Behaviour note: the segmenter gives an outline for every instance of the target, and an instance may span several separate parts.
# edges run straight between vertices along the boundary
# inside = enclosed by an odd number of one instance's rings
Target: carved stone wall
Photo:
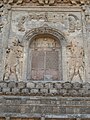
[[[86,65],[85,60],[86,62],[85,54],[86,56],[85,52],[86,48],[84,48],[84,43],[86,39],[85,36],[85,34],[83,34],[85,27],[86,26],[82,23],[85,19],[84,12],[82,8],[78,7],[69,9],[68,7],[63,7],[65,8],[60,7],[56,8],[57,7],[46,7],[44,8],[40,7],[36,7],[32,8],[32,7],[25,8],[16,7],[12,7],[8,14],[8,19],[10,19],[10,23],[6,23],[6,28],[8,25],[8,28],[9,32],[7,32],[7,36],[5,34],[4,38],[6,36],[5,41],[5,49],[4,58],[6,55],[7,62],[9,61],[9,57],[10,55],[13,60],[14,57],[14,60],[16,59],[17,55],[11,56],[12,53],[13,54],[17,54],[14,49],[22,49],[19,47],[22,46],[23,46],[22,50],[22,54],[20,59],[21,60],[17,59],[15,65],[16,64],[21,64],[21,63],[17,62],[18,61],[22,61],[22,64],[21,66],[24,68],[18,68],[18,69],[22,69],[22,73],[18,73],[16,66],[20,66],[20,65],[16,65],[14,69],[13,74],[16,74],[12,76],[21,76],[18,78],[17,77],[15,78],[20,80],[23,79],[27,79],[22,77],[26,75],[27,70],[25,67],[28,63],[27,64],[28,54],[28,47],[30,39],[33,41],[35,35],[38,36],[41,34],[45,36],[46,34],[46,37],[49,33],[47,32],[51,32],[49,36],[58,37],[57,34],[57,33],[61,34],[61,38],[55,38],[59,40],[60,40],[61,47],[62,53],[62,60],[63,62],[61,63],[62,67],[62,80],[64,81],[81,82],[85,82],[86,77],[88,77],[85,72],[86,72]],[[10,75],[13,73],[7,73],[7,69],[11,69],[12,68],[7,68],[8,64],[7,66],[6,60],[4,62],[5,70],[3,70],[4,74],[3,78],[4,80],[7,79],[8,81]],[[15,41],[19,41],[19,43],[13,47],[13,43],[14,39],[18,39]],[[31,37],[29,34],[31,34],[30,33],[26,31],[31,31],[32,33]],[[23,44],[27,41],[28,41],[26,46]],[[6,53],[7,49],[9,49],[9,50],[8,54]],[[47,31],[44,29],[48,28]],[[5,74],[8,78],[7,77],[5,79]],[[11,79],[15,79],[12,77],[11,77]],[[55,28],[55,32],[54,34],[54,30]],[[6,10],[5,8],[4,12]],[[15,62],[15,61],[14,61],[11,63]],[[25,35],[26,32],[26,37]],[[23,53],[26,52],[25,54]],[[68,9],[68,13],[67,11]]]
[[[35,119],[47,120],[54,119],[65,119],[69,120],[90,119],[90,1],[88,0],[1,0],[0,3],[0,115],[1,119],[15,120],[20,119],[34,120]]]

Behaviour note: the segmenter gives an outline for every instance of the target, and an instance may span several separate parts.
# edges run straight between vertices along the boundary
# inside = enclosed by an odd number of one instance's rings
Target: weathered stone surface
[[[47,89],[51,89],[49,88],[53,89],[53,83],[51,82],[46,82],[44,85],[44,87]]]
[[[40,88],[39,89],[44,87],[44,85],[41,81],[41,83],[36,83],[36,88]]]
[[[56,82],[58,83],[55,83],[55,87],[56,89],[60,89],[63,88],[62,83],[58,82],[60,83]]]
[[[12,94],[19,94],[20,93],[20,89],[18,88],[12,88]]]
[[[79,96],[78,91],[74,90],[69,90],[69,95],[74,96],[72,97],[76,96]]]
[[[22,92],[24,94],[29,94],[29,89],[22,89],[21,93]]]
[[[48,91],[50,90],[43,88],[40,89],[41,94],[48,94]]]
[[[17,83],[18,85],[17,84],[18,88],[25,88],[26,84],[25,82],[19,82]]]
[[[50,94],[57,94],[59,92],[57,90],[53,88],[54,89],[50,89]]]
[[[72,88],[72,84],[68,82],[67,82],[63,84],[63,88],[66,89],[71,89]]]
[[[61,119],[72,119],[86,118],[90,118],[90,4],[89,0],[1,0],[0,3],[0,116],[8,120],[13,120],[22,119],[33,120],[37,118],[40,119]]]
[[[31,82],[29,82],[26,84],[27,88],[35,88],[35,83]]]
[[[82,88],[82,85],[80,83],[76,82],[77,83],[73,83],[73,89],[74,89],[78,90]]]
[[[31,88],[30,93],[34,94],[38,94],[39,92],[39,90],[37,89],[32,89]]]
[[[0,87],[5,88],[7,87],[7,83],[3,82],[0,82]]]
[[[16,82],[12,81],[8,83],[8,87],[11,88],[15,88],[16,86]]]
[[[2,92],[7,94],[10,93],[10,88],[4,88],[3,87]]]
[[[90,89],[90,83],[84,83],[83,85],[83,89],[88,89],[86,90]]]
[[[60,95],[63,96],[67,96],[67,90],[65,89],[60,89],[59,92]]]

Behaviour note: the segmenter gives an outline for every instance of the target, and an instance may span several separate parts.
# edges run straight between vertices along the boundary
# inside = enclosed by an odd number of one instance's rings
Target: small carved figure
[[[24,32],[25,31],[24,24],[25,20],[25,16],[22,16],[19,20],[17,27],[18,27],[18,31]]]
[[[12,45],[11,47],[7,49],[6,53],[6,57],[5,72],[3,78],[5,80],[10,80],[11,79],[16,80],[20,80],[21,76],[22,62],[23,57],[22,52],[23,48],[20,44],[20,42],[15,39],[14,39],[13,43],[13,47]]]
[[[70,52],[69,66],[69,73],[70,77],[69,75],[71,81],[72,81],[74,77],[78,75],[81,81],[82,82],[83,82],[84,68],[84,51],[82,47],[78,47],[76,43],[71,42],[67,47]]]
[[[75,26],[76,28],[75,22],[76,22],[74,17],[73,16],[69,16],[69,32],[75,32]]]

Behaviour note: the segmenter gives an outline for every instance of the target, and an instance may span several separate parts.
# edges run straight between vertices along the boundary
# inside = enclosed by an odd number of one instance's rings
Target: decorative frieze
[[[65,82],[66,83],[56,82],[54,80],[53,84],[52,82],[19,82],[9,81],[7,82],[0,82],[0,95],[15,95],[19,96],[17,95],[24,96],[22,95],[27,96],[25,95],[30,96],[58,96],[56,95],[60,96],[69,97],[67,96],[72,97],[90,97],[90,83],[83,83],[75,82],[77,83]]]
[[[13,4],[22,5],[26,5],[24,4],[30,3],[31,6],[32,4],[33,2],[35,6],[35,4],[38,5],[58,5],[59,3],[59,5],[63,4],[74,5],[79,5],[90,4],[90,1],[88,0],[1,0],[1,3],[0,4],[4,4],[2,3],[6,4],[15,5]]]

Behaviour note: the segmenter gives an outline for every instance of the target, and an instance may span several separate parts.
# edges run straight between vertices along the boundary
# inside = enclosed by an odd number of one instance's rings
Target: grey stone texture
[[[0,99],[2,104],[0,104],[0,116],[4,117],[7,116],[19,118],[17,117],[25,118],[29,118],[27,117],[31,118],[36,116],[38,119],[39,115],[41,117],[43,115],[47,118],[51,116],[52,116],[52,118],[56,116],[60,118],[64,117],[66,118],[70,118],[68,117],[73,118],[73,117],[76,118],[89,118],[90,114],[90,108],[89,104],[90,100],[89,98],[75,97],[71,98],[73,97],[57,97],[57,100],[56,97],[47,97],[43,96],[45,97],[39,96],[41,97],[31,96],[32,97],[26,96],[1,96]],[[79,111],[79,115],[78,113]]]
[[[0,119],[7,120],[23,120],[21,119],[30,120],[38,119],[45,120],[55,119],[72,120],[90,120],[90,1],[88,0],[41,0],[1,0],[0,3]]]
[[[64,97],[62,96],[66,97],[65,96],[73,97],[77,96],[75,97],[90,97],[90,94],[89,83],[81,83],[75,82],[77,83],[65,82],[64,83],[58,82],[59,83],[53,82],[54,83],[50,82],[52,83],[48,82],[33,82],[33,85],[31,81],[31,85],[30,86],[30,82],[16,82],[12,81],[14,82],[10,81],[12,82],[8,81],[10,82],[3,82],[3,84],[1,84],[0,89],[0,94],[16,95],[14,94],[18,95],[22,95],[20,94],[27,95],[35,95],[44,96],[42,95],[49,96],[47,95],[52,96],[56,96],[58,95]],[[58,83],[58,88],[57,86]],[[52,85],[53,83],[53,87]]]

